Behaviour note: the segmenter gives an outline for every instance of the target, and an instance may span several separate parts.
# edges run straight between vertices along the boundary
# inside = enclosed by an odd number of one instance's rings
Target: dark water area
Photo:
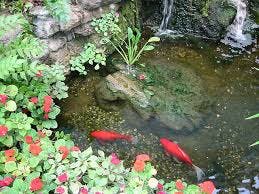
[[[164,64],[169,66],[177,64],[194,72],[202,81],[202,85],[211,103],[205,110],[201,110],[203,117],[201,124],[192,131],[182,133],[170,128],[156,120],[152,119],[144,120],[126,103],[111,104],[110,109],[102,109],[98,104],[95,98],[95,87],[103,77],[100,73],[92,72],[85,77],[72,76],[68,82],[70,89],[68,98],[60,102],[62,113],[59,118],[60,128],[70,133],[77,144],[83,148],[91,146],[95,149],[100,149],[108,153],[117,152],[121,158],[125,160],[126,166],[131,166],[136,155],[142,153],[150,154],[153,163],[158,171],[159,177],[167,180],[181,178],[191,183],[196,183],[196,176],[194,170],[185,165],[177,162],[165,155],[159,143],[159,138],[166,137],[177,142],[191,157],[196,165],[203,169],[208,177],[213,177],[218,188],[223,188],[233,193],[236,187],[244,187],[251,190],[251,183],[241,184],[243,179],[252,179],[259,174],[259,147],[248,147],[259,139],[259,120],[245,120],[245,118],[259,112],[259,72],[254,69],[259,67],[255,60],[259,57],[259,50],[254,48],[252,52],[240,54],[231,52],[229,48],[209,41],[196,39],[186,41],[186,39],[175,41],[163,41],[154,51],[144,54],[141,60],[146,66]],[[89,132],[97,129],[110,129],[127,134],[131,134],[136,137],[137,143],[133,144],[128,142],[118,141],[111,143],[101,144],[89,138]]]

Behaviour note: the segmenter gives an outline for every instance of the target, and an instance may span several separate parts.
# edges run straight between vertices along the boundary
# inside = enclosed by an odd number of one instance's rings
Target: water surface
[[[82,147],[87,147],[91,145],[96,149],[102,149],[108,153],[117,152],[128,166],[132,165],[135,155],[142,153],[147,153],[152,157],[152,161],[158,170],[160,178],[171,180],[170,179],[182,178],[192,183],[196,182],[195,172],[187,166],[177,163],[171,158],[165,155],[159,143],[159,138],[166,137],[178,142],[181,146],[191,157],[196,165],[202,168],[208,176],[216,176],[215,182],[219,188],[225,188],[230,191],[242,186],[250,189],[250,184],[242,185],[241,180],[249,178],[251,179],[259,174],[259,147],[249,148],[249,145],[259,139],[258,129],[259,125],[258,120],[244,120],[249,116],[259,112],[259,86],[258,73],[252,68],[259,66],[255,61],[259,54],[258,50],[249,54],[233,55],[224,47],[208,41],[194,40],[190,41],[181,40],[177,41],[163,41],[156,50],[144,55],[140,60],[147,65],[155,65],[164,64],[168,65],[180,64],[193,71],[201,78],[206,94],[212,103],[202,113],[206,112],[201,125],[192,132],[186,133],[177,132],[167,127],[156,120],[144,120],[126,104],[112,104],[109,110],[100,108],[95,99],[94,87],[103,77],[95,72],[91,73],[86,77],[72,77],[69,82],[70,88],[70,97],[61,102],[62,114],[59,119],[62,128],[72,133],[75,141]],[[119,141],[103,145],[89,138],[89,132],[100,128],[109,130],[110,129],[134,135],[138,140],[137,144],[133,144]]]

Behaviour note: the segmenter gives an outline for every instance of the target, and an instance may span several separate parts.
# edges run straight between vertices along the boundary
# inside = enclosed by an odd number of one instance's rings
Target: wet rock
[[[78,0],[78,3],[82,5],[85,9],[92,10],[98,8],[102,6],[108,5],[113,3],[117,3],[121,1],[119,0]]]
[[[153,66],[143,70],[146,76],[146,80],[141,81],[135,78],[134,76],[126,74],[120,65],[117,65],[117,69],[121,69],[121,70],[107,76],[96,88],[96,96],[100,105],[103,106],[114,102],[118,102],[122,101],[127,102],[139,113],[141,117],[145,119],[154,118],[156,119],[170,128],[176,130],[186,130],[191,131],[201,123],[202,116],[199,112],[202,107],[208,104],[200,78],[193,72],[178,65],[167,67],[164,65]],[[136,75],[144,73],[138,69],[135,69]]]
[[[87,24],[82,24],[82,25],[77,27],[77,28],[74,29],[74,33],[82,36],[88,36],[94,33],[94,29],[92,27],[90,23],[85,23]]]
[[[59,50],[61,48],[66,44],[66,39],[64,36],[63,38],[61,37],[59,38],[53,38],[47,39],[45,44],[48,45],[49,50],[55,52]]]

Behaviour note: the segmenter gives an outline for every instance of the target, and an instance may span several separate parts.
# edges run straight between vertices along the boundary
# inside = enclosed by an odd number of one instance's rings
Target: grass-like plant
[[[117,44],[112,41],[109,41],[116,50],[121,56],[127,65],[130,66],[136,63],[139,59],[141,55],[144,51],[150,51],[156,48],[149,43],[159,42],[161,38],[157,37],[152,37],[145,43],[143,47],[140,47],[141,37],[141,32],[137,29],[134,30],[134,31],[129,27],[128,26],[127,37],[127,41],[126,41],[119,37],[117,41],[119,43]],[[120,44],[122,41],[123,45]]]

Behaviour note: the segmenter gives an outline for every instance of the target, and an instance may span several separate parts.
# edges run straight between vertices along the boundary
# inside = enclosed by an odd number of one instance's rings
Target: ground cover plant
[[[151,164],[152,160],[148,155],[142,154],[137,156],[132,168],[125,168],[123,163],[115,153],[107,156],[101,151],[94,153],[91,147],[83,151],[76,147],[70,137],[62,132],[53,132],[58,126],[56,118],[60,112],[60,108],[55,103],[55,99],[59,99],[66,98],[68,87],[64,84],[65,79],[63,66],[56,64],[50,66],[41,63],[38,59],[44,52],[44,47],[37,39],[33,37],[28,29],[28,22],[24,19],[22,15],[12,15],[10,16],[0,16],[0,37],[6,35],[13,26],[20,25],[23,30],[14,40],[0,44],[0,146],[0,192],[4,194],[16,194],[20,193],[25,194],[36,193],[40,194],[54,193],[63,194],[67,193],[84,194],[90,193],[97,194],[106,194],[123,193],[136,194],[155,193],[159,194],[172,193],[176,194],[185,193],[193,194],[202,193],[201,187],[206,190],[206,186],[188,185],[181,180],[174,181],[166,183],[162,180],[155,179],[157,172]]]

